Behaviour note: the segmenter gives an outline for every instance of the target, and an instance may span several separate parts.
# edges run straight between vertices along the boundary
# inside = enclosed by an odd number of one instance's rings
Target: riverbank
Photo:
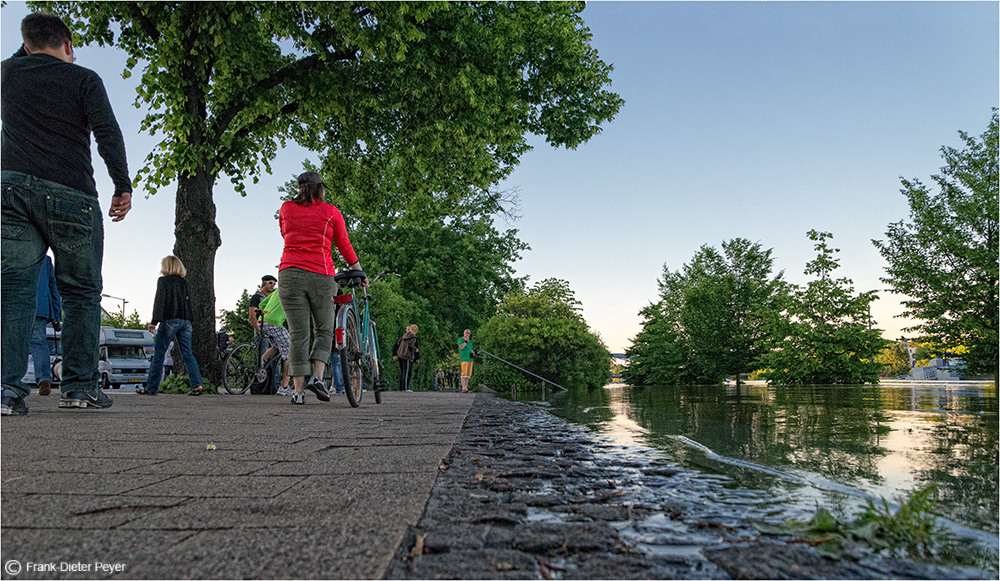
[[[740,495],[740,491],[725,489],[718,480],[668,463],[615,456],[610,443],[597,440],[585,429],[555,417],[543,409],[482,394],[476,398],[452,450],[445,458],[425,509],[416,526],[409,527],[384,577],[392,579],[588,579],[724,579],[731,578],[786,579],[941,579],[990,578],[976,571],[954,571],[906,560],[865,558],[836,560],[819,555],[813,548],[788,538],[761,536],[751,522],[754,512],[749,507],[743,518],[734,518],[731,510],[717,511],[718,500]]]

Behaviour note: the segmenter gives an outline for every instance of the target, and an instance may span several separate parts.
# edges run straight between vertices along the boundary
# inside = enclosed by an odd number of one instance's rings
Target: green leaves
[[[767,321],[776,317],[783,303],[785,288],[781,273],[772,276],[772,250],[762,250],[761,245],[739,238],[723,242],[722,252],[705,245],[675,274],[665,268],[660,284],[660,300],[643,311],[644,327],[627,353],[633,359],[623,378],[634,384],[720,383],[727,376],[753,371],[757,360],[768,347]]]
[[[764,534],[790,535],[817,547],[818,552],[834,558],[860,558],[859,545],[897,557],[908,557],[932,563],[952,566],[957,565],[996,566],[993,558],[974,546],[974,541],[958,539],[940,524],[934,514],[936,486],[930,485],[912,493],[908,498],[900,499],[898,509],[893,509],[885,499],[867,499],[865,508],[854,521],[841,522],[825,508],[819,508],[813,518],[807,523],[792,521],[780,524],[755,523],[755,527]]]
[[[939,188],[936,194],[918,180],[901,179],[910,207],[910,222],[902,221],[888,225],[885,241],[872,240],[888,263],[884,280],[896,292],[906,295],[904,315],[920,320],[919,324],[907,330],[919,331],[951,346],[964,345],[970,349],[965,358],[970,373],[990,373],[996,378],[1000,369],[998,288],[1000,284],[1000,246],[998,179],[998,116],[995,108],[990,124],[979,140],[959,131],[966,148],[962,150],[946,147],[941,149],[946,164],[939,175],[931,176]]]
[[[484,349],[553,382],[568,388],[580,387],[593,388],[601,387],[607,382],[610,366],[610,354],[599,337],[591,331],[579,313],[580,304],[566,281],[555,279],[545,279],[524,292],[511,293],[505,297],[497,315],[489,319],[477,332],[477,343]],[[501,375],[492,376],[494,383],[489,386],[496,390],[509,390],[513,381],[521,385],[537,381],[518,372],[511,376]]]
[[[840,266],[834,255],[840,250],[827,245],[832,234],[810,230],[807,236],[816,243],[817,257],[806,265],[805,273],[817,276],[803,288],[797,288],[789,295],[784,315],[771,321],[769,332],[778,343],[761,358],[761,365],[767,370],[761,375],[770,382],[786,384],[850,384],[877,383],[880,366],[874,359],[888,343],[881,338],[881,330],[871,328],[870,305],[876,295],[872,291],[855,294],[852,281],[846,278],[834,279],[830,274]]]

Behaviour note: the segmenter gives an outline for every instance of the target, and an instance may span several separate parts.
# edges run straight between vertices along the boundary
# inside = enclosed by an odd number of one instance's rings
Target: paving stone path
[[[0,481],[2,485],[2,561],[20,563],[0,573],[3,579],[58,578],[189,579],[380,578],[407,528],[421,515],[442,458],[450,451],[475,396],[443,393],[387,393],[381,406],[366,398],[360,408],[351,408],[343,397],[323,404],[308,394],[306,406],[292,406],[284,396],[141,396],[113,391],[114,406],[107,410],[58,410],[58,391],[47,397],[29,396],[29,416],[3,418]],[[125,569],[116,571],[100,569],[104,564]]]

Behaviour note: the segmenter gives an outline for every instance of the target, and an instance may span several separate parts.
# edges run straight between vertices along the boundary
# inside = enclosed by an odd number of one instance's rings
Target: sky
[[[1000,98],[1000,2],[589,2],[582,15],[601,59],[613,66],[611,89],[623,97],[626,105],[598,136],[575,150],[550,148],[539,137],[501,188],[519,191],[521,218],[510,225],[531,248],[514,267],[532,283],[548,278],[566,279],[582,304],[583,316],[613,352],[623,352],[641,327],[640,309],[656,299],[662,269],[679,270],[703,244],[720,248],[721,242],[742,236],[773,250],[776,269],[797,285],[809,282],[802,269],[816,254],[805,233],[811,229],[831,232],[841,266],[834,275],[851,278],[857,291],[884,289],[885,263],[870,240],[884,238],[888,224],[909,218],[900,178],[917,178],[930,185],[943,164],[940,147],[963,147],[958,131],[982,135]],[[226,176],[217,181],[214,195],[223,243],[216,256],[216,309],[233,309],[243,290],[254,290],[263,274],[275,274],[283,245],[274,215],[281,202],[278,187],[301,172],[303,160],[319,161],[318,154],[290,143],[271,164],[273,171],[240,198]],[[133,195],[133,207],[125,221],[105,224],[104,293],[127,300],[126,310],[149,320],[161,259],[173,251],[174,185],[148,196],[141,186]],[[126,57],[122,51],[94,46],[77,48],[77,64],[96,70],[103,77],[124,135],[133,177],[161,136],[139,133],[144,111],[134,106],[139,70],[129,81],[122,78]],[[19,23],[28,10],[23,2],[9,2],[0,11],[0,55],[10,56],[20,45]],[[884,291],[871,310],[886,338],[902,337],[901,297]],[[95,146],[94,165],[105,212],[113,188]],[[104,309],[120,312],[122,300],[106,298]]]

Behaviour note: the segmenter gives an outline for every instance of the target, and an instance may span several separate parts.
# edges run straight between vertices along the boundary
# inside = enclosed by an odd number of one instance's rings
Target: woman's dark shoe
[[[190,396],[199,396],[203,393],[203,388],[200,386],[196,388],[191,390],[188,394]]]
[[[158,394],[158,392],[152,391],[147,390],[146,388],[141,388],[141,387],[135,389],[135,393],[138,395],[145,395],[154,396]]]

